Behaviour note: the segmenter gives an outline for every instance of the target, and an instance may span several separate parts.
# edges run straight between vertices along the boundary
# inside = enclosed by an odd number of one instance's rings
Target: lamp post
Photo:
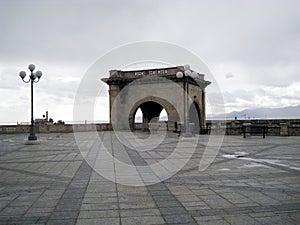
[[[35,134],[34,120],[33,113],[33,83],[38,83],[42,75],[42,72],[40,71],[32,72],[35,70],[35,66],[34,64],[30,64],[28,67],[28,68],[30,71],[29,80],[24,80],[24,79],[26,76],[26,72],[24,71],[20,71],[19,75],[23,81],[23,82],[28,83],[30,82],[31,84],[31,118],[30,133],[28,137],[29,142],[30,141],[34,141],[38,139],[37,138]]]
[[[183,89],[184,95],[184,129],[182,135],[186,137],[190,137],[193,136],[193,135],[190,129],[189,112],[189,81],[190,77],[193,78],[194,78],[198,77],[198,73],[194,71],[192,72],[189,65],[185,65],[184,67],[184,71],[179,71],[176,73],[176,77],[179,79],[184,79],[184,91]]]

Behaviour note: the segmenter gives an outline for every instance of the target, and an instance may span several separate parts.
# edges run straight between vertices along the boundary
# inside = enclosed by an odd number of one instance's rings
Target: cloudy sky
[[[281,0],[249,1],[238,0],[234,1],[181,1],[177,0],[163,1],[148,0],[110,1],[55,1],[0,0],[0,123],[28,122],[30,118],[30,88],[28,84],[24,84],[18,76],[20,70],[27,70],[28,64],[33,63],[43,72],[43,77],[35,87],[35,117],[40,118],[47,109],[54,120],[72,121],[74,97],[81,79],[89,67],[101,56],[122,45],[139,41],[152,40],[171,43],[191,51],[204,61],[213,74],[224,96],[226,111],[241,110],[247,108],[292,106],[300,105],[300,1]],[[99,99],[96,109],[95,120],[108,120],[108,96]]]

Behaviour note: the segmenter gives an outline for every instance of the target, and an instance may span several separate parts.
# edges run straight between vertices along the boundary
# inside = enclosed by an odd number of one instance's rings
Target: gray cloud
[[[299,32],[298,1],[292,1],[288,4],[284,1],[257,1],[253,2],[231,1],[222,2],[216,1],[205,2],[187,1],[127,1],[125,5],[122,1],[109,2],[101,1],[76,2],[72,4],[68,1],[9,1],[13,3],[2,3],[1,22],[2,34],[0,38],[6,57],[28,57],[45,58],[51,60],[89,60],[98,52],[127,42],[145,39],[161,39],[188,46],[194,51],[201,51],[204,57],[210,57],[214,60],[231,60],[264,65],[280,61],[284,58],[289,61],[299,56],[299,52],[294,47],[299,44],[298,39]]]
[[[260,95],[272,100],[271,94],[261,87],[271,87],[285,88],[290,87],[293,83],[300,82],[300,30],[299,1],[268,0],[264,1],[160,1],[92,1],[44,1],[30,0],[26,1],[16,0],[6,1],[2,0],[0,4],[0,83],[1,93],[9,99],[1,99],[1,105],[15,104],[17,109],[19,103],[10,96],[17,95],[16,92],[27,93],[18,76],[18,71],[33,62],[38,64],[44,74],[37,91],[43,98],[56,101],[67,109],[72,108],[72,99],[75,94],[81,78],[88,66],[98,58],[115,47],[132,42],[144,40],[159,40],[177,44],[190,50],[204,60],[209,65],[222,65],[215,77],[221,84],[227,104],[237,107],[245,106],[250,107],[256,105],[253,95],[254,91],[263,90]],[[293,104],[297,101],[296,92],[288,95],[278,92],[275,96]],[[5,106],[0,114],[10,114]],[[68,79],[58,81],[56,77],[64,77]],[[107,96],[106,90],[100,95]],[[59,72],[56,67],[63,68]]]
[[[234,77],[234,74],[233,74],[229,72],[230,73],[226,73],[225,76],[226,79],[229,79]]]

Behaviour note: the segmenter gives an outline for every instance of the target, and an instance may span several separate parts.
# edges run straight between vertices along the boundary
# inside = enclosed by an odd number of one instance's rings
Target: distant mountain
[[[263,108],[251,109],[247,109],[240,111],[234,111],[226,114],[226,118],[229,119],[233,119],[237,116],[237,119],[300,119],[300,105],[298,106],[294,106],[278,108]],[[207,119],[220,119],[224,118],[224,115],[209,115],[208,114]]]

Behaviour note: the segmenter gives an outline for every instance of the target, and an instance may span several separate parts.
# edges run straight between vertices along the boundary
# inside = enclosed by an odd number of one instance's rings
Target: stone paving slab
[[[152,171],[143,166],[158,162],[171,155],[180,139],[174,134],[169,134],[160,145],[150,151],[136,151],[118,141],[113,132],[99,132],[97,135],[115,158],[111,161],[108,157],[105,165],[96,165],[99,158],[99,144],[93,141],[91,133],[85,132],[81,134],[85,141],[77,144],[73,134],[39,134],[40,145],[24,145],[27,135],[0,135],[0,224],[163,224],[300,224],[300,137],[249,137],[245,139],[241,136],[225,136],[221,149],[211,165],[204,171],[199,171],[198,167],[209,136],[199,136],[199,140],[196,150],[186,165],[177,173],[164,181],[146,186],[128,186],[106,179],[90,166],[104,169],[118,180],[126,179],[134,182],[135,176],[127,176],[126,172],[116,165],[116,159],[131,165],[140,167],[134,174],[147,174],[144,178],[148,179],[153,176]],[[147,138],[147,134],[137,133],[136,136],[142,139],[136,143],[139,148],[143,147],[143,139]],[[180,161],[188,156],[183,151],[174,157]],[[88,151],[84,153],[85,159],[79,150],[78,145],[87,147]],[[167,170],[177,166],[169,164]],[[186,148],[190,148],[190,144],[185,144]]]

